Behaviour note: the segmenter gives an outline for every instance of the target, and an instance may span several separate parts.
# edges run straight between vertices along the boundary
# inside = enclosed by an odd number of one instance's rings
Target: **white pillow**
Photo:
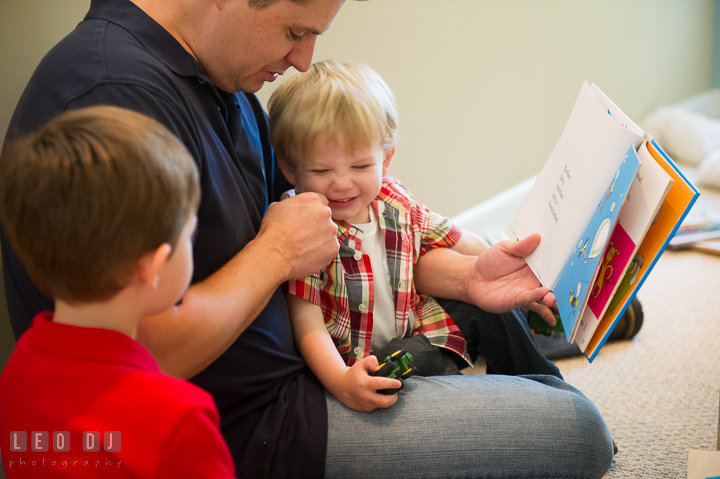
[[[720,147],[720,120],[687,110],[673,107],[664,107],[656,110],[647,117],[643,125],[645,131],[656,138],[659,143],[674,160],[693,165],[699,165],[706,155]]]
[[[697,171],[697,177],[700,184],[718,189],[720,189],[720,147],[708,153],[700,165]]]

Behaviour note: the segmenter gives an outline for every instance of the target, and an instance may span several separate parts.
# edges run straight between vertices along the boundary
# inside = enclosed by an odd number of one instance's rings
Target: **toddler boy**
[[[413,269],[419,257],[432,247],[448,247],[462,254],[478,255],[488,247],[478,236],[458,230],[448,219],[433,212],[417,201],[397,179],[385,176],[394,153],[398,118],[393,94],[377,72],[362,64],[327,61],[314,64],[308,72],[291,77],[275,91],[269,103],[271,139],[282,171],[295,188],[289,195],[302,192],[315,192],[326,196],[338,227],[339,254],[323,271],[305,279],[288,282],[288,304],[296,342],[307,363],[329,392],[350,408],[365,411],[376,407],[374,396],[378,389],[399,387],[398,381],[371,377],[366,373],[377,369],[377,359],[371,356],[395,338],[417,338],[436,346],[433,362],[441,363],[453,355],[459,364],[472,365],[463,334],[435,299],[416,293],[413,280]]]
[[[177,477],[234,478],[234,464],[218,429],[218,412],[211,396],[192,384],[162,374],[150,353],[135,340],[140,320],[175,306],[188,286],[193,269],[192,244],[199,198],[198,173],[190,154],[171,133],[153,119],[117,107],[95,107],[63,113],[27,138],[8,147],[0,159],[0,215],[13,247],[34,283],[55,301],[55,311],[37,314],[31,328],[20,338],[0,378],[0,440],[6,477],[135,477],[144,478]]]

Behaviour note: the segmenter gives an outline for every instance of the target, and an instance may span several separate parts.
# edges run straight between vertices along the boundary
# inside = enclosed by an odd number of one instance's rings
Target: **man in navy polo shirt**
[[[277,467],[323,473],[324,448],[314,447],[297,455],[291,447],[301,439],[323,444],[327,431],[324,390],[306,369],[294,346],[280,284],[287,278],[311,274],[326,264],[338,249],[328,208],[317,195],[307,195],[296,202],[267,205],[288,187],[275,165],[268,139],[266,118],[258,99],[252,93],[227,93],[239,91],[253,92],[292,65],[303,71],[309,66],[316,36],[329,27],[343,1],[319,0],[306,8],[285,0],[259,10],[243,2],[227,2],[214,9],[211,2],[166,2],[162,8],[149,7],[150,2],[122,0],[94,0],[83,22],[45,57],[30,81],[16,109],[6,139],[22,137],[62,111],[97,104],[110,104],[133,109],[159,120],[182,140],[198,163],[201,177],[202,197],[195,240],[193,285],[175,310],[147,320],[138,337],[151,350],[166,373],[189,378],[212,393],[222,414],[222,426],[241,473],[256,471],[281,474]],[[54,305],[31,284],[3,233],[2,245],[10,314],[16,338],[28,328],[36,311],[52,310]],[[244,24],[265,26],[256,31]],[[261,45],[253,49],[237,45]]]
[[[273,204],[289,186],[278,170],[268,140],[267,119],[254,92],[292,66],[303,72],[309,67],[317,36],[328,29],[345,0],[93,0],[86,18],[42,60],[21,98],[6,137],[9,141],[26,135],[62,111],[103,103],[129,108],[157,119],[181,139],[197,162],[201,179],[202,196],[193,253],[195,268],[192,285],[177,308],[143,322],[138,339],[151,350],[164,372],[191,380],[213,394],[221,415],[221,427],[242,477],[319,477],[340,474],[362,477],[399,475],[412,461],[414,470],[432,475],[489,473],[530,476],[531,470],[548,477],[564,474],[599,476],[606,471],[612,456],[610,437],[599,413],[585,397],[556,378],[453,377],[438,383],[430,378],[412,380],[404,397],[377,395],[377,412],[361,415],[345,410],[325,392],[295,349],[280,285],[287,279],[303,277],[320,270],[337,253],[336,231],[324,198],[311,193]],[[416,271],[419,290],[438,296],[466,300],[501,312],[532,301],[554,300],[545,288],[534,289],[538,284],[519,256],[530,253],[539,239],[531,238],[479,260],[442,251],[425,256]],[[27,329],[36,313],[54,307],[31,283],[0,228],[8,308],[16,338]],[[482,295],[509,277],[515,278],[502,294]],[[543,461],[558,451],[564,451],[561,460]],[[433,414],[423,414],[426,403],[433,403]],[[537,421],[549,417],[563,417],[563,421]],[[387,387],[396,387],[396,380],[387,379]]]

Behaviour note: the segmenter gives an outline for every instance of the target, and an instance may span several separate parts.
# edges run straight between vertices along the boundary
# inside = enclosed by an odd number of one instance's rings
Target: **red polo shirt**
[[[163,477],[224,478],[234,477],[234,465],[226,445],[218,430],[218,412],[211,396],[196,386],[161,373],[154,358],[140,343],[121,333],[102,329],[76,327],[52,322],[52,313],[40,313],[34,320],[32,328],[21,337],[0,378],[0,442],[3,466],[8,478],[41,477],[45,478],[68,477],[96,478],[117,477],[159,478]]]

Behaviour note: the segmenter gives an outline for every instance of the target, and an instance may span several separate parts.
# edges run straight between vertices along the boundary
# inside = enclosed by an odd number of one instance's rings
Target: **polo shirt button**
[[[358,307],[358,309],[362,312],[366,312],[367,310],[367,306],[363,303],[361,303]]]
[[[354,259],[357,261],[359,261],[361,260],[363,256],[361,251],[356,251],[354,255]]]
[[[362,351],[359,347],[355,347],[354,350],[354,354],[355,352],[356,357],[361,358],[362,356]]]

